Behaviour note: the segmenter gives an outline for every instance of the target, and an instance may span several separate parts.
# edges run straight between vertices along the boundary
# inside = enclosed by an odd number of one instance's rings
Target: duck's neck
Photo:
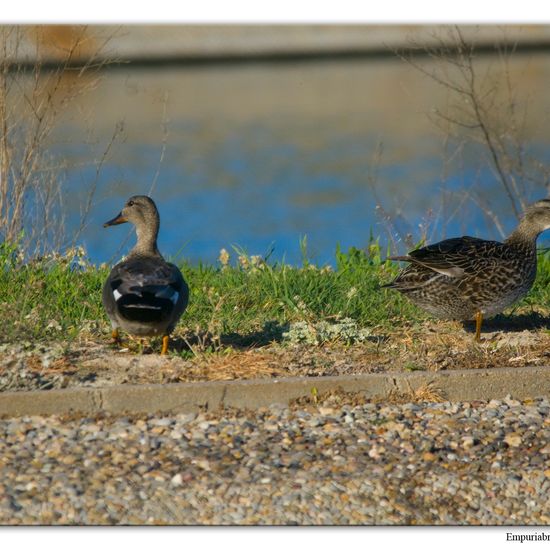
[[[516,245],[529,246],[536,250],[536,241],[538,236],[543,230],[536,224],[532,222],[529,218],[525,217],[520,222],[516,228],[508,237],[505,241],[507,244]]]
[[[137,225],[136,230],[137,240],[136,244],[130,253],[131,255],[150,256],[160,256],[160,253],[157,247],[157,240],[159,228],[159,223],[157,219],[154,223],[145,225]]]

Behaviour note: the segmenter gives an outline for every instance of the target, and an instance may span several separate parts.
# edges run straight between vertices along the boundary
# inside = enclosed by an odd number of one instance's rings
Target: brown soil
[[[177,382],[306,376],[325,376],[420,370],[433,371],[456,369],[514,367],[543,365],[550,362],[550,331],[544,327],[529,330],[501,324],[487,324],[480,343],[474,342],[470,326],[466,331],[460,323],[432,321],[391,334],[381,334],[369,342],[347,346],[339,342],[318,346],[304,345],[292,346],[276,343],[255,347],[244,347],[236,345],[214,345],[214,351],[198,351],[197,346],[189,347],[176,337],[168,356],[159,356],[156,341],[151,349],[147,344],[141,349],[137,342],[126,340],[121,347],[112,346],[106,337],[82,338],[80,342],[71,344],[67,349],[45,347],[29,351],[17,346],[4,346],[0,353],[0,391],[14,391],[82,386],[105,386],[123,384],[173,383]]]

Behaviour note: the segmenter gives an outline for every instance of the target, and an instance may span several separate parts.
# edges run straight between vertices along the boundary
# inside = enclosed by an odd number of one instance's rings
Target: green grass
[[[351,318],[361,327],[369,328],[390,329],[424,320],[428,317],[397,292],[379,288],[380,284],[389,281],[397,272],[399,265],[382,261],[379,246],[374,242],[366,252],[353,248],[346,252],[336,251],[336,269],[320,268],[305,260],[301,267],[266,262],[240,253],[240,257],[224,266],[182,264],[181,269],[191,289],[190,303],[179,324],[179,330],[210,332],[214,334],[244,336],[254,334],[268,336],[270,331],[280,331],[289,322],[304,320],[310,322]],[[110,327],[101,304],[101,289],[109,270],[87,264],[81,254],[49,257],[18,265],[16,248],[0,244],[0,341],[7,342],[22,338],[41,341],[74,339],[87,326],[108,334]],[[550,252],[539,257],[539,272],[534,288],[521,304],[550,305]]]

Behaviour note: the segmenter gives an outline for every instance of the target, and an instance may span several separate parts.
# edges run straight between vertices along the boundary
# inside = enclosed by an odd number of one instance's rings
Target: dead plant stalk
[[[20,250],[25,256],[59,250],[64,243],[62,208],[63,163],[57,160],[52,151],[52,136],[66,110],[82,95],[95,87],[99,80],[99,70],[108,62],[107,58],[98,58],[108,39],[98,45],[85,26],[73,27],[70,42],[61,46],[52,38],[47,42],[44,37],[44,28],[13,26],[0,26],[0,180],[0,237],[6,242],[18,244]],[[55,50],[56,62],[54,66],[44,66],[45,50]],[[85,204],[84,221],[91,206],[90,196]]]

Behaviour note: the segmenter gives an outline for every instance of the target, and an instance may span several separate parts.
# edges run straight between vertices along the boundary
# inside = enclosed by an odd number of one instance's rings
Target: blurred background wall
[[[228,58],[303,56],[322,56],[374,54],[390,54],[392,49],[434,44],[438,41],[433,35],[435,26],[429,25],[226,25],[158,25],[154,26],[134,25],[93,25],[93,35],[96,41],[82,48],[76,58],[83,57],[95,46],[108,37],[109,43],[103,54],[122,60],[147,62],[174,60],[202,60]],[[496,43],[502,40],[503,28],[510,44],[516,43],[521,47],[542,47],[550,45],[550,27],[543,25],[482,25],[478,26],[461,26],[465,38],[479,48],[493,48]],[[43,60],[53,62],[63,58],[63,50],[80,31],[81,26],[61,25],[27,27],[30,31],[19,53],[21,60],[33,61],[36,55],[36,41],[39,36],[46,47],[43,52]]]

